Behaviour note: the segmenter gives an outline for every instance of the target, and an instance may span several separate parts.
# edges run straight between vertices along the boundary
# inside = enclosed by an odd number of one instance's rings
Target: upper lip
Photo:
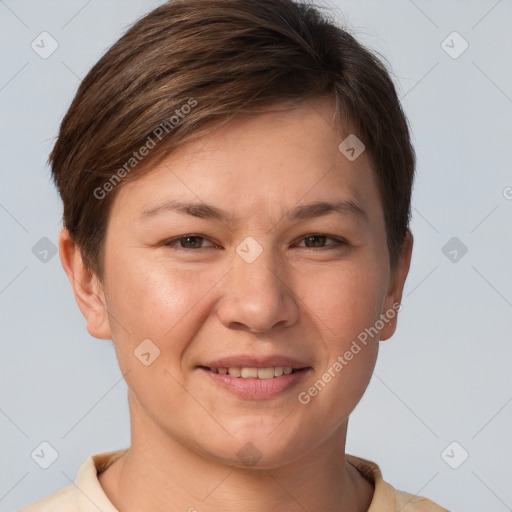
[[[276,355],[272,356],[254,356],[242,355],[240,356],[229,356],[206,362],[200,365],[205,367],[214,368],[244,367],[253,368],[284,367],[291,367],[294,369],[301,369],[309,366],[296,359],[285,356]]]

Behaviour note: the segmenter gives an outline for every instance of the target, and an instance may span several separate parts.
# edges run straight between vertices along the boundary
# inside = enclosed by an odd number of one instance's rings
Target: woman
[[[412,250],[409,216],[415,158],[406,121],[390,77],[379,60],[312,6],[285,0],[187,0],[167,2],[136,23],[98,62],[83,81],[63,122],[49,163],[64,204],[64,225],[59,241],[61,259],[91,336],[112,340],[129,392],[132,445],[125,450],[94,455],[85,460],[73,484],[23,510],[30,511],[242,511],[446,511],[427,499],[396,490],[384,480],[376,463],[345,453],[348,418],[366,390],[375,364],[379,342],[393,336]]]

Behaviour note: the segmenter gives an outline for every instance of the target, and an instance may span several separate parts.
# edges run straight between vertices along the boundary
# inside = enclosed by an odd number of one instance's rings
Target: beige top
[[[18,512],[99,512],[119,512],[110,501],[100,485],[97,475],[125,453],[127,449],[105,453],[89,456],[81,466],[74,482],[53,494],[22,509]],[[423,497],[396,490],[388,483],[384,481],[379,467],[376,463],[352,455],[346,454],[347,461],[357,468],[362,475],[375,485],[374,495],[368,512],[449,512],[448,510]]]

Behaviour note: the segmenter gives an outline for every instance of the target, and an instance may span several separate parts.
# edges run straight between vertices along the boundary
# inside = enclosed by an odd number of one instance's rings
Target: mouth
[[[220,368],[200,366],[200,368],[211,371],[211,372],[222,375],[228,375],[235,378],[267,380],[280,377],[284,375],[290,375],[304,368],[294,368],[290,366],[286,366],[266,367],[262,368],[256,367],[218,367]]]
[[[289,366],[263,367],[215,367],[199,366],[198,369],[218,387],[221,389],[244,399],[257,400],[274,398],[280,395],[284,395],[286,391],[289,392],[297,385],[312,368],[308,367],[296,368]]]

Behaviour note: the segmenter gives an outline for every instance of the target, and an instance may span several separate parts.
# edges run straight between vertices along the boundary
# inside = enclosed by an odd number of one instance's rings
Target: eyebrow
[[[297,220],[304,220],[318,217],[333,213],[344,216],[353,216],[363,221],[368,222],[368,216],[366,212],[352,200],[339,200],[337,201],[318,201],[310,203],[298,205],[285,214],[285,218],[290,221]],[[200,218],[218,220],[224,222],[237,222],[238,218],[233,217],[231,214],[215,206],[204,203],[187,202],[175,200],[169,200],[161,204],[143,211],[139,217],[139,221],[144,221],[157,215],[164,212],[175,212],[181,214],[189,215]]]

